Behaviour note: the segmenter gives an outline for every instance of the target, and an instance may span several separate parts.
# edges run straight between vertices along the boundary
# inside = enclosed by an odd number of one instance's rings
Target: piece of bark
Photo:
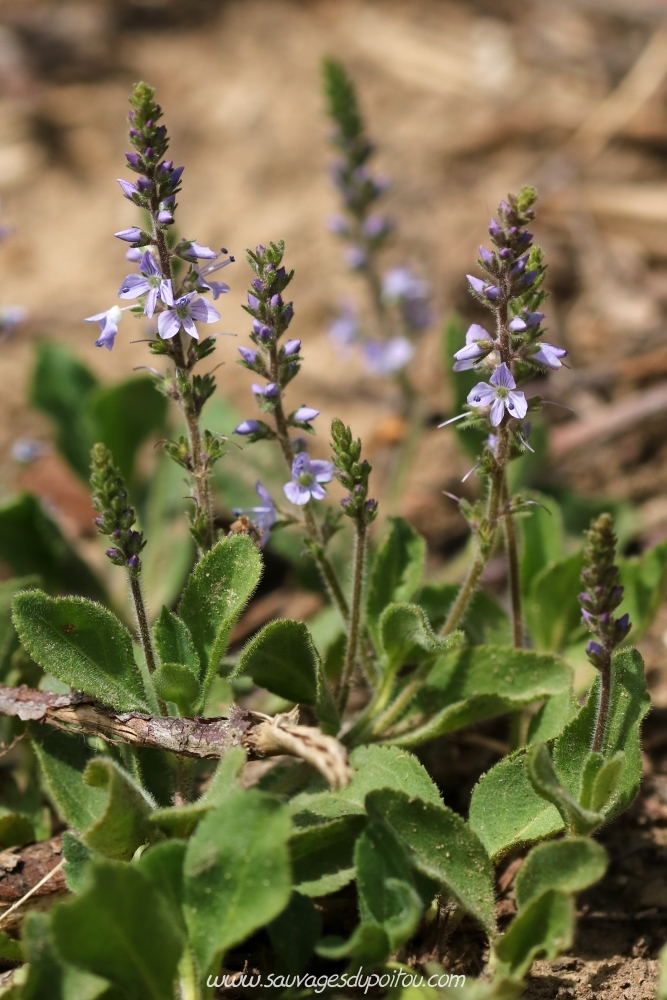
[[[59,870],[20,907],[6,919],[2,919],[2,915],[14,904],[21,899],[62,861],[62,848],[60,835],[49,840],[10,849],[0,852],[0,928],[5,931],[20,923],[28,910],[35,909],[48,909],[55,900],[66,895],[67,891],[63,870]]]

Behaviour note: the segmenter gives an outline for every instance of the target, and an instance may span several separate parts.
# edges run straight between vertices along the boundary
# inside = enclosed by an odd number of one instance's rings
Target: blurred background
[[[127,101],[132,82],[143,78],[155,86],[171,136],[174,161],[186,165],[178,219],[181,234],[237,256],[223,276],[232,289],[221,301],[221,329],[238,337],[218,341],[219,385],[215,430],[229,434],[239,417],[257,416],[249,387],[253,376],[233,363],[249,329],[241,307],[249,276],[243,248],[284,237],[289,265],[295,267],[293,336],[302,338],[305,361],[292,401],[321,409],[313,453],[326,455],[328,420],[340,414],[363,439],[381,474],[385,453],[406,433],[397,412],[396,384],[370,376],[356,353],[341,353],[326,331],[346,300],[364,301],[363,283],[348,267],[326,220],[339,206],[328,176],[331,158],[319,66],[326,53],[341,59],[356,83],[368,130],[377,147],[375,168],[392,180],[383,205],[398,227],[384,258],[387,267],[407,265],[431,286],[431,323],[421,336],[409,372],[423,399],[425,429],[415,451],[411,477],[396,509],[428,537],[432,572],[457,575],[468,531],[449,493],[475,497],[476,477],[460,482],[472,463],[452,429],[436,429],[455,410],[449,360],[443,351],[443,325],[457,311],[466,323],[483,320],[465,284],[498,199],[528,182],[541,191],[535,235],[546,254],[549,340],[568,349],[570,366],[530,387],[563,407],[549,407],[547,434],[523,484],[560,498],[572,538],[603,505],[615,510],[626,556],[667,539],[667,10],[664,0],[408,0],[5,0],[0,5],[0,221],[12,230],[0,247],[0,307],[23,306],[27,316],[1,342],[0,494],[3,500],[22,489],[36,494],[69,543],[102,570],[102,548],[92,534],[87,490],[57,446],[58,423],[33,386],[38,345],[64,344],[102,384],[129,378],[134,368],[151,362],[138,324],[122,326],[113,353],[93,347],[96,330],[82,319],[111,306],[128,267],[114,232],[137,223],[136,210],[120,194],[115,178],[123,175]],[[664,615],[645,642],[654,662],[663,656]],[[313,611],[300,589],[289,608],[293,617]],[[238,498],[222,490],[222,521]]]

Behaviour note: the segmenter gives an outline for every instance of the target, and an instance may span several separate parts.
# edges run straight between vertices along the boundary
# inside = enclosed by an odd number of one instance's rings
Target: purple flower
[[[118,293],[119,297],[123,299],[137,298],[143,294],[147,295],[143,313],[150,319],[154,314],[158,298],[166,305],[172,308],[174,304],[171,279],[164,279],[151,253],[147,250],[142,256],[139,268],[140,275],[132,274],[126,277]]]
[[[116,335],[118,331],[118,325],[122,317],[122,313],[124,310],[117,306],[113,306],[108,310],[85,319],[84,322],[98,322],[100,326],[101,332],[100,336],[95,342],[95,346],[100,347],[106,347],[110,352],[113,347]]]
[[[453,354],[456,361],[453,367],[453,372],[458,372],[472,369],[476,361],[485,356],[493,349],[493,338],[480,324],[472,324],[466,334],[466,345]]]
[[[237,349],[246,363],[250,365],[255,365],[258,357],[258,352],[254,350],[241,346],[240,345]]]
[[[471,287],[476,293],[480,295],[484,294],[484,291],[488,284],[483,280],[474,276],[470,275],[466,275],[468,281]]]
[[[301,406],[293,415],[293,419],[300,422],[309,422],[316,418],[319,415],[320,411],[306,406]]]
[[[158,214],[157,218],[157,222],[162,225],[169,225],[174,222],[174,218],[172,212],[168,209],[161,209]]]
[[[255,383],[251,384],[251,391],[257,396],[262,396],[269,399],[278,397],[280,393],[279,387],[276,383],[270,382],[265,386]]]
[[[134,199],[134,195],[138,193],[138,189],[136,185],[126,180],[122,179],[117,179],[118,182],[126,198],[133,201]]]
[[[285,357],[289,357],[299,353],[301,345],[301,340],[295,339],[286,342],[283,346],[283,354]]]
[[[261,426],[260,422],[256,420],[250,419],[241,422],[234,430],[233,433],[241,435],[249,435],[255,433],[260,430]]]
[[[602,647],[596,640],[590,639],[587,645],[586,651],[589,656],[598,657],[602,657],[604,652]]]
[[[345,251],[345,258],[349,267],[354,270],[362,269],[367,264],[367,256],[365,251],[360,247],[356,245],[353,245]]]
[[[404,321],[415,330],[423,329],[431,324],[431,314],[428,304],[430,290],[428,282],[415,276],[408,267],[397,267],[390,270],[384,275],[382,296],[391,304],[396,303],[400,304]]]
[[[278,519],[277,511],[274,503],[270,495],[259,479],[255,486],[256,491],[263,503],[259,506],[244,508],[234,508],[233,512],[235,516],[239,516],[244,515],[249,516],[251,520],[260,531],[261,535],[260,543],[262,547],[266,544],[271,529]]]
[[[186,259],[207,259],[214,260],[219,256],[216,252],[210,248],[199,244],[195,241],[187,241],[183,240],[175,250]]]
[[[247,300],[249,307],[253,310],[257,310],[259,307],[259,299],[251,293],[247,293]]]
[[[199,279],[200,286],[211,291],[213,295],[214,301],[218,299],[220,295],[230,291],[230,286],[223,282],[207,280],[209,275],[234,262],[235,258],[233,256],[229,256],[224,259],[217,262],[198,269]]]
[[[351,344],[357,339],[359,332],[359,324],[355,308],[350,303],[344,303],[341,307],[341,313],[329,324],[328,331],[330,338],[340,346],[346,346]]]
[[[366,366],[373,375],[386,376],[395,374],[404,368],[410,361],[414,354],[414,346],[406,337],[392,337],[387,341],[371,340],[364,342],[364,353]]]
[[[132,228],[120,231],[114,234],[115,237],[126,242],[133,243],[138,242],[145,238],[141,229],[137,227],[132,227]]]
[[[161,312],[158,317],[158,331],[161,339],[170,339],[177,334],[182,327],[186,333],[195,339],[200,339],[194,321],[209,323],[217,321],[220,317],[219,313],[204,298],[196,298],[196,292],[191,292],[174,301],[174,308]]]
[[[562,366],[561,358],[567,356],[567,350],[558,347],[545,342],[538,342],[535,346],[539,349],[529,356],[529,360],[548,368],[556,370]]]
[[[330,232],[342,236],[347,235],[349,229],[347,221],[341,215],[331,215],[327,221],[327,226]]]
[[[327,493],[321,484],[330,482],[333,477],[334,466],[332,462],[317,460],[311,460],[306,452],[299,452],[294,458],[292,465],[292,479],[284,487],[284,493],[291,502],[297,505],[304,505],[312,499],[316,500],[323,499]]]
[[[370,214],[363,223],[363,229],[364,235],[371,239],[376,239],[388,233],[392,227],[391,221],[386,216],[382,216],[378,214]]]
[[[523,391],[516,391],[516,383],[506,363],[502,362],[490,378],[490,384],[483,382],[478,383],[470,392],[467,398],[468,404],[473,407],[482,407],[491,406],[490,419],[491,423],[494,427],[500,425],[504,415],[505,407],[511,416],[521,419],[526,415],[528,405]]]

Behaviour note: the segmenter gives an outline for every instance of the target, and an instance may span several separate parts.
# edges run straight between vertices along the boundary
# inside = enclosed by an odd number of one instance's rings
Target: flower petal
[[[295,505],[305,505],[310,499],[310,490],[295,482],[292,481],[285,484],[283,488],[286,497]]]
[[[495,427],[501,423],[504,415],[505,402],[506,401],[500,398],[496,398],[493,403],[490,413],[490,422]]]
[[[163,279],[160,283],[159,293],[161,299],[167,306],[172,307],[174,304],[172,284],[171,279]]]
[[[147,276],[157,276],[161,274],[160,270],[157,265],[150,251],[147,250],[143,253],[140,264],[140,269],[141,273]]]
[[[479,324],[471,324],[466,333],[466,344],[469,345],[478,340],[488,340],[492,341],[493,337]]]
[[[135,274],[129,274],[125,279],[119,290],[118,295],[121,299],[135,298],[148,292],[150,286],[145,277]]]
[[[159,314],[158,319],[158,330],[159,334],[162,339],[170,339],[179,332],[181,324],[179,318],[174,310],[167,310]]]
[[[472,388],[467,397],[467,403],[471,406],[475,407],[488,406],[493,402],[496,397],[495,391],[488,383],[480,382]]]
[[[181,321],[183,328],[188,335],[195,339],[199,340],[199,335],[196,326],[190,315],[183,317]]]
[[[216,309],[208,303],[206,299],[200,297],[191,303],[190,310],[192,317],[198,321],[208,323],[213,323],[220,319],[220,315]]]
[[[316,500],[320,500],[326,497],[326,490],[317,481],[310,486],[310,492],[312,499]]]
[[[325,483],[332,480],[334,467],[332,462],[321,460],[310,460],[310,472],[314,475],[317,482],[320,483]]]
[[[148,292],[144,308],[144,313],[149,319],[154,315],[158,294],[158,289],[154,287],[151,287]]]
[[[506,403],[508,411],[512,416],[522,420],[527,413],[528,403],[524,394],[522,391],[510,391]]]
[[[505,362],[502,362],[491,376],[490,381],[493,385],[500,386],[509,389],[516,389],[516,383],[509,368]]]

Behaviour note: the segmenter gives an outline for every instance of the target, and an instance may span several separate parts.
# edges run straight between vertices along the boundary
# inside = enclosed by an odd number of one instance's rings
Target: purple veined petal
[[[290,481],[284,485],[283,490],[286,497],[295,505],[305,505],[310,499],[310,490],[296,482]]]
[[[271,508],[275,508],[274,503],[268,491],[259,480],[256,483],[255,488],[256,492],[260,498],[267,506]]]
[[[196,292],[192,291],[178,298],[175,302],[175,308],[183,309],[188,306],[196,296]]]
[[[241,422],[234,430],[233,433],[241,435],[246,435],[254,433],[260,429],[260,423],[256,420],[250,419]]]
[[[512,417],[523,419],[527,413],[528,405],[525,395],[522,391],[510,391],[506,402],[507,408]]]
[[[306,406],[302,406],[295,412],[294,417],[295,420],[303,422],[308,422],[314,420],[319,415],[320,411]]]
[[[458,361],[471,361],[479,358],[489,352],[485,350],[476,343],[472,343],[465,346],[457,351],[453,356]]]
[[[117,180],[126,198],[133,201],[133,195],[138,193],[138,189],[136,185],[126,180],[122,179],[117,179]]]
[[[493,427],[497,427],[502,421],[504,414],[505,400],[499,398],[495,398],[490,411],[490,421]]]
[[[295,479],[305,472],[310,471],[310,459],[306,451],[300,451],[295,456],[292,463],[292,475]]]
[[[474,407],[490,406],[496,397],[495,391],[488,383],[480,382],[472,388],[467,397],[467,404]]]
[[[143,253],[140,264],[140,269],[141,273],[147,276],[159,276],[161,273],[151,253],[148,250]]]
[[[537,343],[538,350],[530,356],[530,360],[553,370],[556,370],[562,366],[561,358],[568,354],[566,350],[544,342]]]
[[[154,314],[158,296],[158,289],[154,287],[149,288],[144,307],[144,314],[151,319]]]
[[[482,295],[487,284],[483,280],[471,275],[466,275],[468,281],[472,289],[477,293]]]
[[[462,361],[456,361],[452,368],[453,372],[456,373],[473,369],[475,367],[474,360],[466,360]]]
[[[220,315],[216,309],[205,299],[200,297],[194,300],[190,307],[190,313],[193,318],[199,322],[212,323],[220,319]]]
[[[516,385],[515,381],[509,368],[505,362],[502,362],[491,376],[490,381],[493,385],[509,389],[515,389]]]
[[[527,325],[525,321],[519,317],[515,317],[509,324],[509,329],[515,332],[522,332],[527,329]]]
[[[195,256],[199,259],[208,259],[213,260],[217,258],[218,254],[210,248],[199,244],[195,241],[193,241],[187,251],[191,256]]]
[[[471,324],[466,333],[466,346],[480,340],[486,340],[493,341],[494,338],[479,324]]]
[[[135,298],[148,292],[150,287],[146,278],[140,275],[130,274],[125,279],[118,292],[118,296],[123,299]]]
[[[123,241],[131,243],[138,242],[143,238],[142,230],[137,227],[133,227],[128,229],[120,231],[114,234],[115,237]]]
[[[326,491],[322,485],[317,481],[310,486],[310,494],[313,500],[320,500],[326,497]]]
[[[199,340],[199,334],[195,324],[190,315],[182,317],[181,322],[185,332],[194,339]]]
[[[333,463],[323,460],[310,460],[310,472],[314,475],[317,482],[320,483],[325,483],[332,480],[334,468]]]
[[[163,279],[160,281],[159,294],[161,299],[168,307],[173,307],[174,303],[172,284],[171,279]]]
[[[158,330],[159,334],[162,339],[170,339],[179,332],[181,324],[180,320],[174,310],[168,310],[158,314]]]
[[[110,310],[106,310],[90,317],[85,318],[83,322],[96,322],[101,323],[105,322],[109,314]]]
[[[217,281],[208,281],[205,283],[213,295],[214,300],[218,299],[220,295],[230,292],[230,286],[225,283]]]

